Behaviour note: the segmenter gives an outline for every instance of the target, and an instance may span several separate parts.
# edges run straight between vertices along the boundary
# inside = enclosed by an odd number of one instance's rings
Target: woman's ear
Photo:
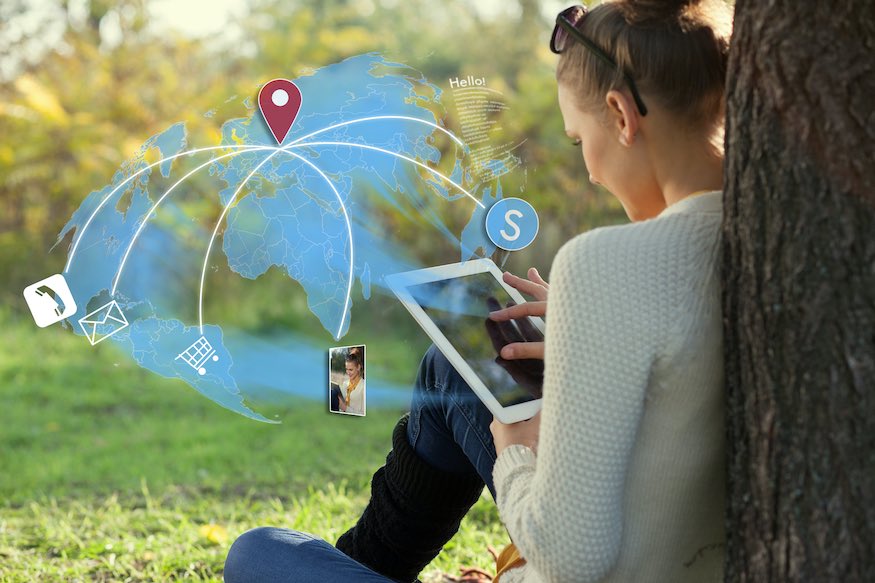
[[[615,90],[610,90],[606,95],[607,115],[610,125],[616,129],[619,143],[626,147],[630,147],[633,143],[638,131],[639,123],[639,118],[637,109],[632,99],[628,97],[622,92]]]

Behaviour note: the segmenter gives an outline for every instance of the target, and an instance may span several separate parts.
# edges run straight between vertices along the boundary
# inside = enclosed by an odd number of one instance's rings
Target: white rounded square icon
[[[65,279],[62,274],[56,274],[28,286],[23,290],[23,294],[37,326],[42,328],[68,318],[75,314],[77,309],[73,296]]]

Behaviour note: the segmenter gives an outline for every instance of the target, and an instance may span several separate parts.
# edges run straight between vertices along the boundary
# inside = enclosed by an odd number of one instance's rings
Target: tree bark
[[[728,72],[723,280],[727,408],[727,460],[728,482],[726,582],[875,582],[875,175],[875,3],[871,1],[738,0]]]

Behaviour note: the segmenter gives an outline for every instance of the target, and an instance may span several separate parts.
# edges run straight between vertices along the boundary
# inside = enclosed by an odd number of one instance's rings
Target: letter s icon
[[[524,214],[518,210],[514,209],[512,210],[508,210],[505,214],[505,221],[513,230],[514,235],[508,235],[504,229],[500,230],[500,235],[506,239],[509,242],[515,241],[519,236],[521,231],[517,223],[516,223],[510,218],[514,216],[518,219],[523,218]]]
[[[498,248],[508,251],[518,251],[526,247],[533,242],[538,232],[539,220],[535,209],[523,199],[512,197],[498,200],[488,209],[484,223],[486,234],[491,242]]]

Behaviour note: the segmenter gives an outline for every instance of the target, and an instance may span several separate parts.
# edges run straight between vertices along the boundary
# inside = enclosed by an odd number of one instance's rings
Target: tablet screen
[[[543,360],[503,360],[498,353],[498,349],[509,342],[525,338],[543,340],[543,336],[530,321],[519,327],[513,322],[498,324],[488,319],[488,313],[514,301],[491,273],[478,273],[471,275],[408,286],[407,289],[413,298],[477,375],[501,405],[506,407],[540,398],[543,381]]]

